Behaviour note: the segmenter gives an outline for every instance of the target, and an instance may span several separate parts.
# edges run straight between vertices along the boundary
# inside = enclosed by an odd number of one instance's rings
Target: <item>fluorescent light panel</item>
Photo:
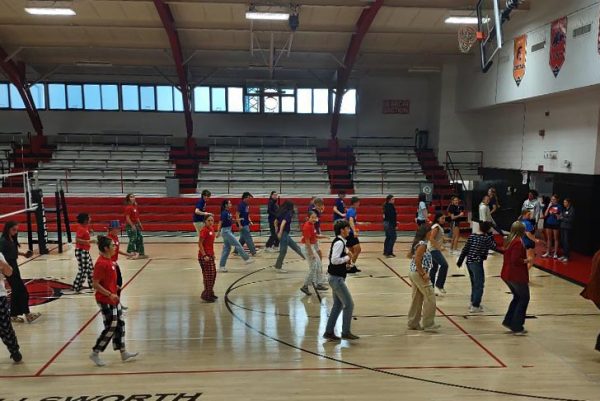
[[[246,14],[246,19],[253,20],[288,20],[290,15],[289,13],[273,12],[248,11]]]
[[[75,11],[71,8],[41,7],[28,7],[24,9],[28,14],[35,15],[63,16],[71,16],[76,15]]]
[[[446,17],[445,23],[448,24],[472,24],[474,25],[478,23],[478,19],[477,17],[457,16],[451,16],[447,18]]]

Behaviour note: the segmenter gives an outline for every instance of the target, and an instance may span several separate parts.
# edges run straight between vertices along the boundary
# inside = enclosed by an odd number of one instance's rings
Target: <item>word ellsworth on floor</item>
[[[120,394],[70,396],[49,396],[41,398],[20,398],[15,400],[4,398],[0,398],[0,401],[198,401],[203,393],[157,393],[155,394],[132,394],[128,395]]]

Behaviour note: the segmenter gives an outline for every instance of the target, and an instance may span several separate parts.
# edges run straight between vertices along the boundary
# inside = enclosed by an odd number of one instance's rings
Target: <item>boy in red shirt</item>
[[[215,234],[214,229],[214,217],[212,215],[205,217],[204,226],[200,232],[198,246],[199,250],[198,255],[198,259],[202,270],[204,285],[204,290],[201,295],[201,299],[209,303],[213,303],[219,298],[215,295],[213,290],[216,279],[216,271],[214,247]]]
[[[88,213],[81,213],[77,216],[78,228],[76,234],[76,245],[75,254],[78,264],[78,271],[73,284],[73,290],[77,293],[81,293],[84,280],[86,279],[91,290],[93,284],[92,279],[93,262],[90,253],[90,249],[91,245],[94,241],[90,239],[90,232],[89,223],[92,221]]]
[[[130,257],[134,256],[126,252],[120,250],[120,246],[119,235],[121,226],[119,220],[109,221],[108,232],[107,236],[112,240],[115,247],[115,252],[112,257],[112,261],[114,262],[117,274],[117,281],[118,289],[117,294],[120,298],[123,281],[121,272],[120,267],[118,264],[118,259],[119,255]],[[121,303],[122,310],[126,310],[129,308]]]
[[[304,285],[300,289],[304,294],[308,296],[312,295],[309,289],[309,285],[313,285],[316,290],[329,290],[326,286],[321,283],[322,268],[321,259],[319,255],[318,240],[318,236],[315,224],[318,220],[317,214],[313,211],[310,211],[308,215],[308,219],[304,224],[302,229],[303,235],[301,242],[305,245],[305,249],[306,259],[309,266],[309,271],[305,279]]]
[[[138,206],[134,194],[128,194],[126,197],[126,206],[124,211],[126,226],[126,231],[129,238],[129,244],[128,242],[127,252],[133,254],[135,259],[140,258],[145,258],[149,257],[145,253],[144,243],[142,231],[143,229],[139,216]]]
[[[103,316],[104,328],[97,340],[89,357],[98,366],[105,366],[105,364],[100,358],[99,353],[105,350],[108,344],[112,340],[114,349],[120,351],[122,361],[126,361],[137,356],[139,354],[127,352],[124,343],[125,327],[125,323],[122,317],[122,309],[119,302],[117,279],[117,272],[112,258],[116,252],[115,245],[110,238],[101,235],[98,239],[98,247],[100,254],[94,267],[93,280],[93,284],[95,291],[95,298]]]

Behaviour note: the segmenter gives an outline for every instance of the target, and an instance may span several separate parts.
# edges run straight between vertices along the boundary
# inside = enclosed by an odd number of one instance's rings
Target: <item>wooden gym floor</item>
[[[445,298],[438,298],[438,322],[443,326],[438,334],[406,331],[406,315],[410,301],[410,286],[408,281],[407,238],[396,246],[397,259],[383,259],[381,239],[369,237],[358,265],[364,272],[347,280],[355,302],[353,332],[362,338],[356,342],[326,343],[321,337],[332,300],[329,292],[307,298],[299,290],[308,267],[291,251],[285,266],[291,273],[278,275],[271,267],[277,254],[261,254],[250,268],[243,265],[240,258],[230,257],[228,273],[218,274],[216,289],[220,298],[216,304],[201,303],[202,280],[193,239],[147,240],[148,260],[129,261],[123,258],[120,264],[127,283],[122,300],[130,308],[126,315],[126,339],[129,350],[141,352],[137,360],[123,364],[110,346],[102,356],[108,366],[98,369],[87,357],[102,326],[92,294],[64,295],[55,300],[33,308],[44,315],[38,323],[15,325],[25,362],[14,366],[3,347],[0,353],[0,400],[138,401],[231,400],[491,400],[548,399],[600,400],[600,353],[592,350],[600,327],[600,312],[578,295],[582,288],[539,270],[533,270],[532,297],[526,325],[530,335],[521,338],[507,334],[500,323],[511,297],[499,276],[502,255],[491,256],[488,261],[483,315],[468,315],[470,286],[466,270],[455,267],[455,257],[446,255],[451,265]],[[39,257],[22,265],[22,276],[27,279],[49,277],[70,285],[77,270],[72,248],[65,253]]]

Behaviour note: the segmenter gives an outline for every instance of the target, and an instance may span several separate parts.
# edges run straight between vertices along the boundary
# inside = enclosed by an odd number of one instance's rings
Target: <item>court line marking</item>
[[[450,315],[446,314],[441,308],[436,305],[436,310],[444,317],[448,320],[460,331],[476,344],[480,348],[499,364],[500,367],[505,368],[508,366],[497,356],[486,347],[471,334],[454,320]],[[407,285],[412,288],[412,284],[403,277],[393,268],[386,263],[382,259],[378,258],[379,261],[391,271]]]
[[[100,313],[100,311],[96,311],[90,319],[89,318],[72,337],[50,358],[32,377],[38,377],[42,376],[44,371],[60,356],[69,345],[73,343],[76,338],[93,322]],[[122,289],[124,289],[139,276],[139,275],[152,261],[152,259],[148,259],[148,261],[126,282]]]

